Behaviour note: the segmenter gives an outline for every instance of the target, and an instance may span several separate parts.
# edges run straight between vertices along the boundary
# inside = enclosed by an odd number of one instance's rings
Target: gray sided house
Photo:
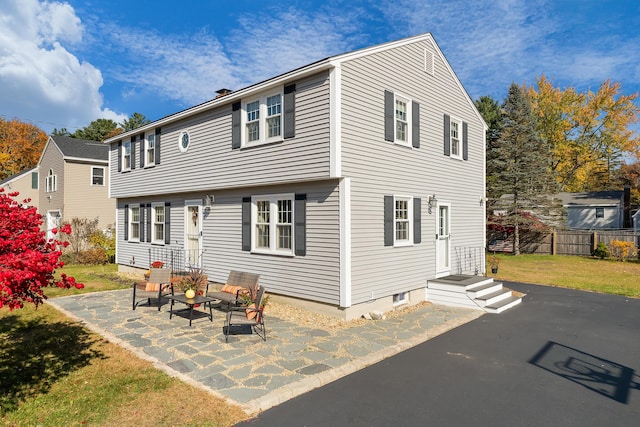
[[[291,298],[312,308],[350,319],[375,309],[386,311],[399,304],[424,301],[429,280],[457,273],[477,274],[484,273],[485,219],[485,123],[431,35],[425,34],[328,58],[233,92],[110,139],[110,196],[117,199],[117,262],[122,272],[147,268],[157,257],[170,255],[174,270],[200,265],[212,281],[223,283],[232,269],[260,274],[260,283],[269,293]]]
[[[104,229],[115,226],[115,200],[109,198],[108,191],[109,178],[108,149],[103,143],[62,136],[50,136],[38,163],[38,210],[43,217],[45,230],[50,230],[63,222],[68,222],[75,218],[99,219],[99,228]]]
[[[625,225],[625,191],[599,191],[597,192],[569,193],[557,193],[552,198],[560,200],[566,211],[566,226],[570,229],[585,229],[590,230],[603,229],[619,229],[631,226],[629,221],[629,225]]]

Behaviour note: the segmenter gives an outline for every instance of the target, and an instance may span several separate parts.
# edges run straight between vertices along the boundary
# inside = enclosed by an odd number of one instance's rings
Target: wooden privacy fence
[[[633,242],[636,247],[640,247],[640,233],[624,230],[559,230],[548,233],[538,233],[534,236],[526,236],[526,234],[521,237],[521,252],[534,254],[569,255],[586,256],[590,256],[599,243],[603,242],[608,245],[611,240],[615,240]],[[497,239],[493,240],[489,240],[488,251],[505,252],[513,252],[513,234],[503,240]]]

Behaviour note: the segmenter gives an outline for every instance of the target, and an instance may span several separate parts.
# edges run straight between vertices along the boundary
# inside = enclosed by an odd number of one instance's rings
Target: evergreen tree
[[[488,126],[486,133],[486,152],[487,160],[486,164],[487,190],[487,194],[490,199],[496,196],[492,192],[495,186],[491,180],[495,178],[496,174],[493,168],[495,164],[493,161],[495,156],[501,129],[502,111],[499,102],[490,96],[482,96],[474,102]]]
[[[76,130],[72,136],[75,138],[97,141],[103,141],[108,137],[116,135],[121,132],[116,122],[110,119],[98,119],[93,121],[87,126],[81,129]]]
[[[146,124],[150,123],[150,120],[146,118],[142,113],[134,112],[129,118],[124,120],[121,126],[125,132],[133,130]]]
[[[504,195],[508,202],[506,213],[502,218],[502,224],[512,228],[514,233],[514,255],[520,255],[520,233],[524,225],[531,221],[532,217],[525,212],[532,208],[548,205],[546,193],[551,177],[549,169],[548,151],[536,130],[536,119],[532,112],[530,103],[520,87],[513,82],[502,108],[501,130],[495,146],[491,150],[490,158],[492,175],[487,180],[492,186],[490,193],[496,198]]]

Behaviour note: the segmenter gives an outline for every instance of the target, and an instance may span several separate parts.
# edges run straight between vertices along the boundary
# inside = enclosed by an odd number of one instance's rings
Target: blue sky
[[[472,99],[488,94],[502,101],[511,82],[532,84],[543,73],[559,87],[596,88],[607,78],[620,82],[625,95],[640,91],[640,3],[636,0],[380,0],[280,1],[238,0],[181,0],[84,0],[0,0],[0,116],[6,119],[16,118],[36,125],[46,131],[65,127],[72,132],[98,118],[108,118],[120,122],[135,111],[155,120],[213,98],[219,88],[237,89],[332,55],[427,32],[434,37]]]

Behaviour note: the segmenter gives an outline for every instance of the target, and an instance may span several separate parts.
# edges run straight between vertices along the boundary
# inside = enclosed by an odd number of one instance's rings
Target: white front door
[[[61,220],[61,214],[59,210],[55,210],[53,211],[47,211],[47,239],[51,239],[57,236],[51,231],[55,228],[59,228]]]
[[[201,267],[202,247],[202,200],[187,200],[185,203],[185,261],[186,267]]]
[[[436,277],[440,277],[449,275],[451,270],[450,259],[450,204],[447,202],[438,202],[437,209],[438,214],[436,228]]]

